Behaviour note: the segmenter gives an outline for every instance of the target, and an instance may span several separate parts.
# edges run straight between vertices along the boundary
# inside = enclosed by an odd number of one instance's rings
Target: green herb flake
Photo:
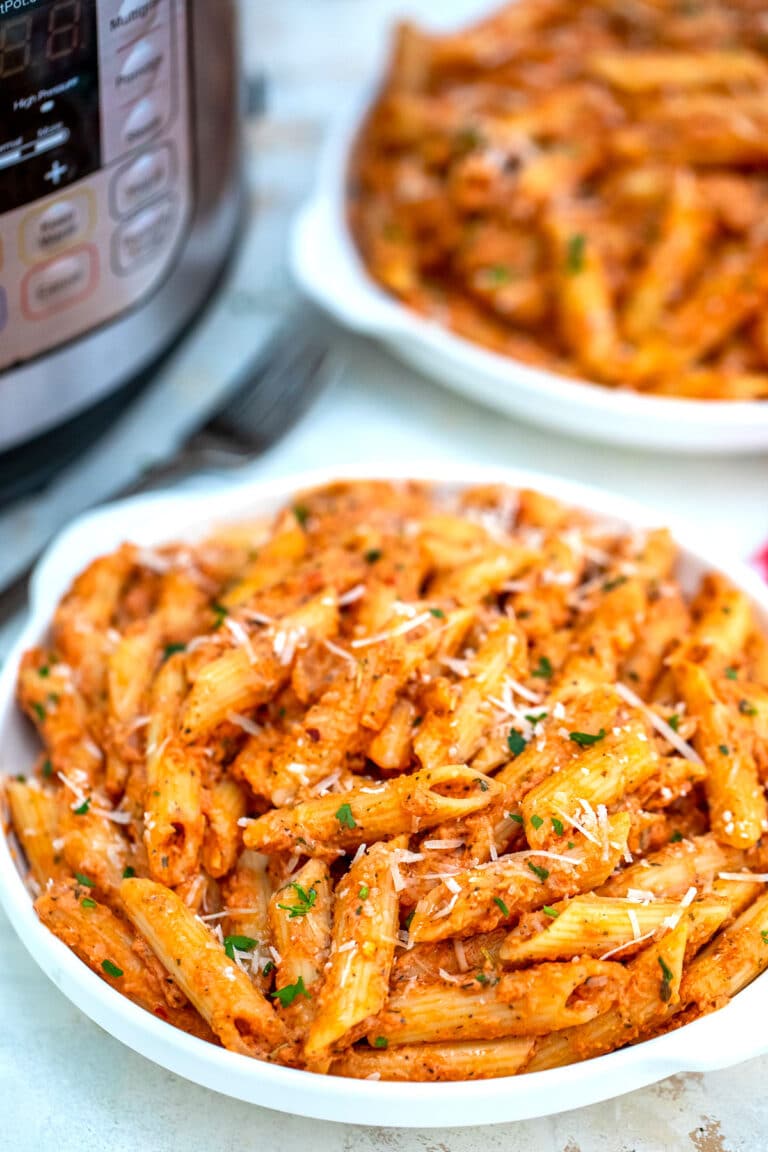
[[[724,756],[729,755],[730,751],[729,746],[725,744],[720,744],[718,747],[719,752]]]
[[[674,978],[674,974],[661,956],[658,956],[658,962],[662,971],[662,979],[660,985],[660,996],[663,1002],[667,1002],[671,999],[672,993],[672,989],[671,985]]]
[[[373,1042],[373,1047],[377,1049],[386,1049],[388,1046],[388,1039],[383,1036],[377,1036]]]
[[[758,711],[754,704],[753,704],[747,699],[740,700],[738,705],[739,711],[742,715],[751,716],[757,715]]]
[[[519,813],[514,813],[510,812],[508,815],[509,819],[518,824],[521,825],[524,823],[524,817]]]
[[[490,284],[497,285],[501,285],[509,283],[512,278],[512,274],[510,269],[507,265],[501,264],[497,264],[488,267],[484,270],[486,279]]]
[[[515,758],[525,750],[527,743],[521,732],[517,728],[511,728],[507,738],[507,743],[509,750]]]
[[[134,878],[136,874],[135,869],[131,866],[126,866],[122,874],[123,879]]]
[[[275,965],[273,960],[267,961],[262,969],[262,976],[267,977],[275,969]]]
[[[551,820],[552,826],[554,831],[557,836],[562,836],[564,833],[564,826],[562,822],[559,818],[553,817]]]
[[[75,876],[77,883],[88,888],[93,888],[96,886],[95,882],[88,877],[81,873],[77,872],[76,871]]]
[[[224,937],[224,949],[226,954],[231,960],[235,961],[235,950],[247,952],[252,951],[258,943],[256,939],[243,935],[232,935]]]
[[[415,908],[407,915],[404,921],[404,926],[406,931],[410,931],[409,930],[415,914]]]
[[[96,901],[89,897],[83,898],[80,902],[82,908],[87,909],[92,909],[97,907]]]
[[[554,670],[551,662],[547,656],[541,656],[537,665],[532,671],[532,676],[544,679],[550,679],[553,675]]]
[[[79,806],[73,809],[74,815],[83,815],[87,814],[90,808],[91,800],[88,796]]]
[[[305,527],[310,515],[309,509],[304,505],[299,504],[294,506],[293,511],[296,519],[301,527]]]
[[[626,575],[619,575],[603,583],[602,588],[604,592],[609,592],[626,583],[628,578]]]
[[[581,747],[590,747],[606,737],[606,733],[605,729],[601,727],[598,733],[594,734],[586,733],[577,731],[569,732],[569,739]]]
[[[369,889],[368,885],[362,884],[359,890],[358,897],[361,900],[366,900],[369,895]]]
[[[526,863],[528,867],[537,877],[542,882],[548,879],[550,874],[547,869],[534,864],[528,859]]]
[[[548,905],[544,905],[542,909],[543,913],[548,917],[554,919],[558,918],[560,913],[552,907]]]
[[[494,902],[498,907],[502,913],[505,918],[509,918],[510,914],[508,907],[502,898],[497,896],[498,897],[494,897]]]
[[[382,553],[381,549],[370,549],[364,553],[364,558],[368,564],[376,564],[382,557]]]
[[[676,843],[681,842],[684,838],[682,832],[677,828],[670,837],[669,843]]]
[[[768,944],[768,930],[761,930],[760,934],[762,939],[763,943]]]
[[[43,705],[38,702],[33,702],[31,706],[34,713],[40,723],[44,722],[46,718],[46,711]]]
[[[481,791],[485,792],[489,790],[489,785],[487,781],[483,779],[480,779],[477,781]]]
[[[680,719],[679,715],[676,713],[669,717],[667,722],[669,726],[673,731],[678,732],[679,728]]]
[[[531,724],[536,725],[548,716],[547,711],[543,711],[537,714],[526,714],[526,718]]]
[[[300,976],[295,984],[288,985],[272,993],[272,998],[277,999],[284,1008],[290,1006],[299,995],[303,996],[308,999],[312,998],[306,988],[302,977]]]
[[[566,265],[567,272],[571,275],[575,275],[581,273],[584,267],[584,260],[586,244],[586,237],[582,233],[577,233],[570,237],[567,244]]]
[[[163,662],[167,661],[172,655],[186,651],[186,644],[180,643],[171,643],[165,646],[163,654]]]
[[[50,667],[47,665],[42,665],[38,670],[38,674],[41,678],[45,678],[49,677],[50,673]]]
[[[539,814],[534,814],[531,818],[530,822],[534,830],[538,830],[544,823],[543,818],[538,815]]]
[[[214,631],[219,629],[222,625],[228,614],[228,610],[225,606],[218,602],[215,602],[210,606],[215,618],[213,626]]]
[[[50,778],[53,774],[53,766],[51,760],[47,757],[42,764],[42,774],[44,778]]]
[[[340,825],[344,826],[351,830],[358,827],[352,813],[351,807],[349,803],[345,803],[340,806],[335,815]]]
[[[304,889],[299,883],[293,882],[285,887],[293,888],[297,896],[297,902],[294,904],[286,904],[278,903],[278,908],[287,911],[290,919],[298,918],[307,914],[315,904],[317,897],[317,892],[314,887],[310,887],[309,890]]]
[[[109,959],[106,959],[102,962],[101,966],[105,973],[115,979],[121,978],[124,974],[122,969],[121,969]]]
[[[482,985],[489,983],[489,977],[483,972],[477,972],[475,979]]]
[[[438,608],[430,608],[429,610],[431,615],[436,618],[441,619],[445,619],[445,613],[442,609]]]
[[[730,680],[737,680],[738,676],[738,671],[736,667],[731,666],[725,669],[725,677]]]

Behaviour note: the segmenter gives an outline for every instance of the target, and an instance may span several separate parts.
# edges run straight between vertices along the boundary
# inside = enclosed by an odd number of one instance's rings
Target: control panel
[[[99,326],[142,303],[168,274],[183,239],[192,208],[192,188],[186,0],[0,0],[0,371],[31,359]]]

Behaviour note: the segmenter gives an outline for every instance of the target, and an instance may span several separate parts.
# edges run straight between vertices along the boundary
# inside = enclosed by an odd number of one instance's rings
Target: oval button
[[[176,205],[172,196],[166,196],[162,200],[143,210],[120,227],[115,235],[113,262],[115,272],[121,275],[128,275],[137,268],[161,256],[166,250],[172,238],[176,217]]]
[[[128,148],[136,147],[157,134],[163,126],[166,114],[165,104],[161,102],[156,96],[147,96],[139,101],[127,116],[122,133],[124,142]]]
[[[21,251],[25,261],[32,263],[49,257],[58,251],[71,247],[85,239],[91,230],[93,213],[92,194],[85,189],[51,203],[42,210],[38,210],[26,216],[22,224]]]
[[[151,90],[156,82],[164,61],[164,51],[159,41],[147,38],[139,41],[131,47],[115,80],[115,85],[120,97],[132,100],[139,99]]]
[[[96,286],[97,270],[97,252],[91,245],[75,251],[30,271],[22,285],[22,307],[28,319],[37,319],[47,316],[78,303],[87,297]]]
[[[120,217],[129,215],[160,194],[167,191],[173,180],[173,161],[170,143],[144,153],[116,174],[113,185],[112,209],[114,215]]]
[[[166,0],[123,0],[116,15],[110,22],[110,31],[125,31],[131,34],[141,33],[150,29],[154,24],[161,8]]]

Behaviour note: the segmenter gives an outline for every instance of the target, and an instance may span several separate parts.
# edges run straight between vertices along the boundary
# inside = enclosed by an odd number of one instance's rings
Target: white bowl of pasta
[[[766,803],[761,784],[768,590],[753,573],[675,534],[675,550],[652,512],[589,488],[527,472],[367,465],[338,477],[326,471],[204,494],[139,497],[86,515],[60,536],[39,565],[31,584],[31,617],[0,679],[0,732],[6,833],[0,840],[0,898],[29,953],[61,991],[102,1028],[149,1059],[205,1087],[270,1108],[323,1119],[384,1126],[458,1126],[536,1117],[606,1099],[679,1072],[721,1068],[768,1051],[755,1020],[765,1007],[768,925],[762,842]]]
[[[696,105],[713,132],[736,133],[737,106],[748,119],[752,96],[746,88],[723,113],[714,96],[723,57],[696,58],[693,23],[685,30],[690,50],[635,57],[618,42],[610,53],[612,11],[592,5],[560,10],[523,0],[465,31],[439,38],[409,24],[399,29],[384,80],[344,110],[326,142],[314,191],[295,222],[291,253],[292,271],[303,290],[339,322],[384,344],[393,353],[449,388],[526,421],[589,439],[675,452],[749,452],[768,446],[765,358],[751,343],[749,317],[759,316],[758,296],[738,304],[730,260],[751,260],[761,245],[759,212],[747,223],[735,220],[733,205],[751,201],[751,177],[724,161],[725,185],[707,171],[711,146],[687,140]],[[532,80],[532,104],[518,115],[516,55],[528,45],[549,76],[543,90]],[[641,117],[629,129],[620,98],[631,91],[628,107],[665,121],[664,140]],[[659,99],[675,67],[686,73],[688,86]],[[558,104],[558,53],[562,54],[567,78]],[[669,186],[650,188],[666,163]],[[738,19],[738,6],[722,6],[721,19]],[[626,156],[605,143],[614,130]],[[592,56],[589,39],[595,33],[601,54]],[[660,7],[661,36],[670,14]],[[572,21],[573,30],[549,26]],[[506,62],[514,79],[502,78]],[[718,199],[726,188],[732,204]]]

